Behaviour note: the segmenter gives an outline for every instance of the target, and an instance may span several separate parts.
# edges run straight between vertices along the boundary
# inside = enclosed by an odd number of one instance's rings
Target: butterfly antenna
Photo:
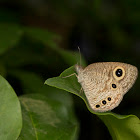
[[[78,49],[80,57],[80,67],[81,65],[81,54],[80,47],[78,45]]]

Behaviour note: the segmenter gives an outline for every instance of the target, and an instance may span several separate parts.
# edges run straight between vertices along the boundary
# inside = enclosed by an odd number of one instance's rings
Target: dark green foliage
[[[54,140],[57,139],[67,139],[65,140],[77,139],[78,136],[79,124],[74,113],[72,97],[67,93],[57,89],[48,87],[44,85],[45,78],[47,75],[47,69],[56,71],[56,69],[62,62],[66,57],[72,57],[68,64],[64,61],[62,63],[67,65],[74,64],[77,62],[76,57],[80,57],[78,53],[71,53],[67,51],[60,49],[56,45],[53,40],[57,36],[52,33],[40,29],[21,27],[17,25],[2,23],[0,27],[5,30],[5,34],[0,42],[2,47],[0,48],[1,56],[1,75],[5,76],[9,81],[16,91],[19,96],[20,94],[21,110],[20,109],[19,102],[13,90],[10,86],[6,86],[5,80],[1,76],[1,86],[0,90],[1,98],[1,128],[1,133],[4,133],[0,137],[0,139],[9,140],[15,140],[19,136],[18,140],[37,139],[43,140],[46,139]],[[41,74],[42,69],[46,72],[44,78]],[[49,63],[57,63],[54,67]],[[23,33],[19,35],[15,34],[19,32]],[[14,44],[9,42],[15,41]],[[23,128],[22,125],[22,118],[23,120]],[[23,96],[22,94],[29,94]],[[8,39],[6,40],[7,35]]]
[[[140,124],[139,120],[140,96],[139,92],[140,88],[139,83],[139,78],[134,86],[124,98],[122,103],[113,112],[99,113],[93,112],[89,106],[84,93],[80,92],[81,87],[75,76],[65,78],[61,78],[75,72],[73,65],[80,64],[80,56],[78,52],[78,45],[81,49],[81,53],[85,56],[86,60],[81,57],[81,65],[86,67],[87,63],[93,63],[99,61],[118,61],[133,64],[139,68],[140,54],[140,1],[136,0],[114,1],[104,1],[98,0],[90,1],[72,0],[74,1],[57,0],[49,1],[45,0],[27,1],[18,1],[2,0],[0,3],[0,76],[0,101],[0,140],[46,140],[71,140],[100,139],[109,140],[109,134],[115,140],[135,140],[140,139]],[[100,124],[107,126],[108,130],[106,130]],[[86,103],[86,108],[84,105],[82,101]],[[118,115],[120,114],[128,114],[126,115]],[[15,95],[15,91],[18,96]],[[19,100],[21,104],[20,108]]]

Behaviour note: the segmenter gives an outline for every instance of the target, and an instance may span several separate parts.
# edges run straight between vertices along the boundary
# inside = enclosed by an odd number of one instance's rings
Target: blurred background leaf
[[[139,0],[117,1],[105,1],[97,0],[91,1],[77,0],[73,1],[55,0],[50,1],[44,0],[37,0],[33,1],[29,0],[19,1],[1,0],[0,3],[0,74],[6,78],[12,86],[19,97],[20,96],[26,94],[37,93],[42,94],[48,98],[53,98],[61,100],[61,94],[54,94],[60,92],[62,92],[44,85],[44,81],[48,78],[57,76],[67,68],[77,63],[80,63],[80,56],[78,52],[78,46],[80,47],[81,53],[85,60],[82,56],[82,65],[84,66],[91,63],[105,61],[119,61],[129,63],[135,65],[140,69],[140,12],[139,8],[140,4]],[[96,139],[100,139],[109,140],[111,137],[106,127],[98,118],[87,111],[85,104],[77,97],[71,95],[74,101],[75,113],[80,123],[80,129],[79,138],[80,140],[89,139],[89,140]],[[140,95],[138,91],[140,90],[140,80],[139,77],[134,86],[124,98],[119,107],[113,110],[115,112],[121,114],[134,114],[140,117],[139,109],[140,105],[139,98],[140,100]],[[66,99],[67,103],[68,99]]]
[[[0,55],[4,53],[6,52],[4,51],[6,51],[12,47],[13,47],[17,44],[21,37],[22,33],[22,31],[19,26],[15,24],[16,25],[12,24],[0,23],[0,47],[1,45],[0,50]]]
[[[75,117],[72,113],[72,108],[71,108],[67,105],[65,106],[60,102],[45,97],[45,96],[38,94],[30,94],[25,96],[20,97],[21,104],[22,108],[23,118],[23,128],[19,138],[19,140],[33,140],[38,139],[42,140],[46,139],[50,140],[61,139],[71,140],[72,139],[77,139],[77,134],[78,126],[77,121]]]

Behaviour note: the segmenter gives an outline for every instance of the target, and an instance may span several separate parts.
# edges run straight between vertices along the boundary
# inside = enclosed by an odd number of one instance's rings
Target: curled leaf
[[[94,112],[91,108],[84,93],[81,93],[80,91],[81,87],[77,80],[76,76],[74,75],[66,78],[62,78],[69,75],[76,72],[75,71],[74,66],[72,66],[61,73],[61,75],[57,77],[47,79],[44,83],[54,87],[65,90],[78,96],[83,99],[87,106],[87,107],[91,113],[96,114],[105,124],[108,128],[111,135],[114,140],[122,140],[126,139],[129,140],[136,139],[140,139],[140,121],[138,117],[134,115],[119,115],[112,112],[105,112],[101,113],[99,112]]]

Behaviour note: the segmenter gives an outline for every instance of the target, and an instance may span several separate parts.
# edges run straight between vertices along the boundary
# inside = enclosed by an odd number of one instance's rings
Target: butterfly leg
[[[73,73],[67,76],[61,78],[65,78],[70,77],[74,75],[78,78],[78,75],[75,73]]]
[[[80,93],[81,95],[83,92],[83,88],[81,86]]]

